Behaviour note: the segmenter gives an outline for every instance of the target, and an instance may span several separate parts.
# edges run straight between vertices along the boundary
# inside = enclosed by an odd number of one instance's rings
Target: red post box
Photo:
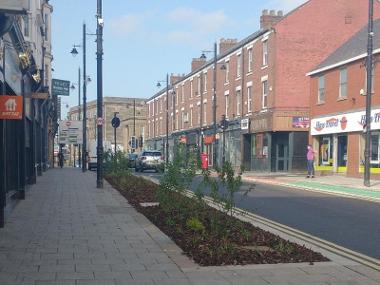
[[[206,153],[202,153],[201,156],[202,169],[207,169],[208,167],[208,154]]]

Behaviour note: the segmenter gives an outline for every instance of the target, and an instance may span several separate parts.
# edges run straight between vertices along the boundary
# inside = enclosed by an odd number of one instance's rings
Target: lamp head
[[[73,83],[70,87],[71,90],[74,90],[75,88],[74,84]]]
[[[226,70],[227,69],[225,64],[221,64],[223,65],[219,68],[222,70]]]
[[[75,57],[78,53],[78,52],[75,46],[74,46],[71,52],[70,53]]]
[[[161,86],[160,81],[159,83],[158,81],[156,85],[159,89]]]
[[[207,58],[205,54],[206,53],[202,53],[200,57],[200,59],[206,59]]]

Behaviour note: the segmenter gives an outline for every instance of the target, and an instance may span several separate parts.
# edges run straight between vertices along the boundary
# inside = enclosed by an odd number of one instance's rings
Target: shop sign
[[[70,94],[70,81],[56,79],[52,79],[52,94],[55,96],[69,96]]]
[[[214,139],[214,135],[207,135],[209,136],[204,136],[204,143],[207,144],[211,144],[215,141]]]
[[[311,135],[317,135],[337,133],[363,131],[364,127],[365,127],[366,117],[365,111],[361,111],[359,112],[355,112],[337,115],[335,116],[328,116],[316,119],[311,119]],[[371,112],[371,130],[380,130],[380,109],[373,109]]]
[[[249,118],[245,118],[241,120],[241,130],[248,130],[249,126]]]
[[[21,120],[23,115],[23,97],[21,96],[0,96],[0,119],[5,120]]]
[[[309,117],[293,117],[292,120],[292,127],[295,128],[309,128],[310,126],[310,121]]]
[[[181,143],[186,144],[187,142],[187,137],[185,136],[181,136],[179,139],[179,143]]]

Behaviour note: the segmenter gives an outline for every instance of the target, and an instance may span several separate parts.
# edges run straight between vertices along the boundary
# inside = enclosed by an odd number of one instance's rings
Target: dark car
[[[136,161],[138,157],[138,154],[136,153],[129,153],[128,155],[129,167],[134,168],[136,167]]]
[[[165,163],[161,152],[159,151],[152,150],[150,151],[144,151],[139,154],[137,160],[136,159],[135,171],[137,172],[141,171],[142,172],[145,170],[150,170],[163,171]]]

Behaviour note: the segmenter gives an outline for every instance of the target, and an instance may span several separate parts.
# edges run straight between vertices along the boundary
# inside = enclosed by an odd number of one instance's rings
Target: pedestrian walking
[[[64,160],[64,156],[62,151],[61,150],[58,154],[59,165],[62,169],[63,168]]]
[[[306,177],[309,178],[314,178],[314,161],[315,153],[311,145],[309,144],[307,147],[307,156],[306,154],[307,162],[307,171],[308,173]]]

